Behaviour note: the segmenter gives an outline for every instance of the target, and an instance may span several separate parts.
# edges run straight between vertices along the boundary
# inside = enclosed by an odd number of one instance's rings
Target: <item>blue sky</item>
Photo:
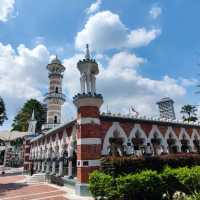
[[[22,0],[0,0],[0,95],[4,98],[7,108],[9,119],[0,129],[9,129],[13,118],[16,113],[27,99],[32,98],[43,99],[42,95],[46,92],[48,84],[46,66],[55,54],[59,56],[66,68],[65,77],[63,83],[63,90],[67,97],[67,101],[63,108],[63,122],[73,117],[75,110],[71,102],[72,96],[79,91],[79,74],[76,68],[76,62],[83,57],[84,44],[89,43],[92,50],[92,55],[98,60],[101,71],[99,76],[97,89],[104,95],[105,102],[102,110],[106,110],[107,104],[112,112],[128,112],[128,108],[132,105],[143,115],[150,115],[157,116],[158,112],[155,104],[161,97],[168,96],[172,97],[175,101],[177,116],[179,116],[180,107],[185,103],[199,104],[199,96],[194,94],[198,80],[197,74],[200,70],[197,64],[200,60],[200,44],[199,40],[200,30],[198,23],[200,2],[196,0],[192,1],[174,0],[169,1],[133,0],[62,0],[36,0],[32,1]]]

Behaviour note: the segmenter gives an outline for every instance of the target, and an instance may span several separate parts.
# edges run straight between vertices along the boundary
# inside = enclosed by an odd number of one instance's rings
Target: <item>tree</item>
[[[41,132],[41,127],[46,121],[45,110],[41,103],[38,101],[34,99],[31,99],[26,102],[18,113],[15,117],[13,121],[12,128],[12,130],[22,131],[24,132],[28,130],[28,127],[29,121],[31,117],[33,110],[34,110],[36,121],[37,119],[36,132]]]
[[[7,120],[6,110],[4,102],[2,98],[0,96],[0,125],[2,125],[3,124],[5,120]]]
[[[197,112],[197,110],[196,106],[191,105],[187,104],[188,105],[184,105],[181,109],[181,113],[186,115],[183,115],[183,120],[186,121],[190,122],[192,121],[194,122],[198,120],[196,112]]]

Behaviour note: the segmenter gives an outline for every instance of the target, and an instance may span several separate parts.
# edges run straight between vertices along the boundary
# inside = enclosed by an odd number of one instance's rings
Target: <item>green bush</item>
[[[91,174],[89,180],[89,187],[92,194],[95,198],[99,197],[103,199],[104,198],[111,200],[127,200],[125,199],[132,200],[160,200],[164,193],[169,194],[169,197],[172,199],[173,194],[177,191],[183,192],[189,195],[193,194],[195,192],[200,192],[200,166],[190,168],[186,167],[178,168],[173,169],[168,167],[164,169],[164,171],[160,173],[150,170],[146,170],[139,173],[132,174],[120,176],[114,178],[110,175],[104,174],[106,173],[96,171]]]
[[[172,198],[173,194],[177,191],[181,191],[185,193],[189,193],[189,192],[186,186],[180,180],[181,175],[179,176],[180,173],[184,171],[185,168],[182,168],[172,169],[168,167],[160,174],[160,175],[163,182],[163,187],[165,191],[166,192],[168,193],[171,198]]]
[[[176,170],[177,172],[177,176],[181,184],[182,183],[189,192],[200,191],[200,167],[198,166],[195,167],[191,168],[184,167],[186,168],[181,168]]]
[[[195,193],[187,197],[185,200],[200,200],[200,193],[195,192]]]
[[[140,173],[137,173],[132,175],[122,176],[116,179],[117,188],[119,192],[121,199],[141,200],[149,199],[160,200],[164,192],[163,190],[161,177],[154,171],[148,170]]]
[[[107,175],[103,173],[98,171],[94,171],[94,172],[90,174],[89,181],[89,189],[95,199],[99,198],[102,199],[105,197],[107,197],[107,199],[118,199],[119,195],[116,189],[115,179],[114,179],[109,175]]]

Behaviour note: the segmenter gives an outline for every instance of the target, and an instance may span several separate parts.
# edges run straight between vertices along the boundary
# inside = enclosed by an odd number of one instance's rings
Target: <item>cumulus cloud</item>
[[[161,33],[160,29],[154,28],[151,29],[141,28],[133,30],[129,30],[121,21],[119,15],[115,14],[110,11],[103,11],[97,13],[94,15],[90,16],[83,29],[79,32],[77,34],[75,38],[75,44],[76,48],[80,49],[84,48],[86,43],[89,43],[93,50],[102,51],[106,49],[112,49],[116,48],[118,49],[126,47],[130,48],[134,48],[148,45],[152,41]]]
[[[98,81],[100,90],[103,94],[105,98],[106,102],[113,111],[118,112],[128,112],[128,108],[132,105],[134,105],[140,114],[153,115],[158,114],[156,111],[156,103],[161,97],[166,96],[170,96],[179,103],[181,98],[186,94],[185,88],[181,85],[174,79],[166,75],[162,79],[158,80],[154,80],[143,76],[139,74],[137,68],[141,66],[145,61],[145,59],[139,58],[134,54],[132,54],[125,52],[120,52],[113,56],[108,64],[108,68],[104,69],[99,77]],[[120,55],[121,59],[118,58]],[[128,60],[126,63],[126,58]],[[105,110],[105,104],[104,107]]]
[[[149,13],[149,14],[153,19],[157,19],[162,13],[162,8],[156,5],[153,5],[150,10]]]
[[[9,121],[13,120],[9,117],[13,117],[19,110],[23,103],[28,99],[33,98],[37,98],[38,100],[42,100],[43,92],[47,89],[48,85],[46,66],[49,61],[49,52],[44,45],[38,45],[34,48],[30,49],[21,44],[17,47],[16,51],[11,45],[4,45],[0,43],[0,93],[4,100],[5,100],[6,106],[8,110]]]
[[[146,46],[158,36],[161,32],[161,30],[160,29],[156,29],[146,30],[145,28],[141,28],[136,30],[131,31],[131,32],[128,36],[127,46],[130,47],[134,47],[134,48],[142,46]]]
[[[197,86],[199,82],[197,79],[192,79],[180,78],[180,81],[181,83],[184,87]]]
[[[6,22],[14,9],[15,0],[0,0],[0,21],[5,22]]]
[[[100,8],[100,6],[102,2],[102,0],[96,0],[96,2],[91,4],[89,8],[86,9],[87,14],[91,14],[97,12]]]

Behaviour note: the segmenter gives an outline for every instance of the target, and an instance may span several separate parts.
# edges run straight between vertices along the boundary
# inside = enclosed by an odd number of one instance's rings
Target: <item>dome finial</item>
[[[86,44],[86,52],[85,59],[90,59],[90,55],[89,46],[90,45]]]

